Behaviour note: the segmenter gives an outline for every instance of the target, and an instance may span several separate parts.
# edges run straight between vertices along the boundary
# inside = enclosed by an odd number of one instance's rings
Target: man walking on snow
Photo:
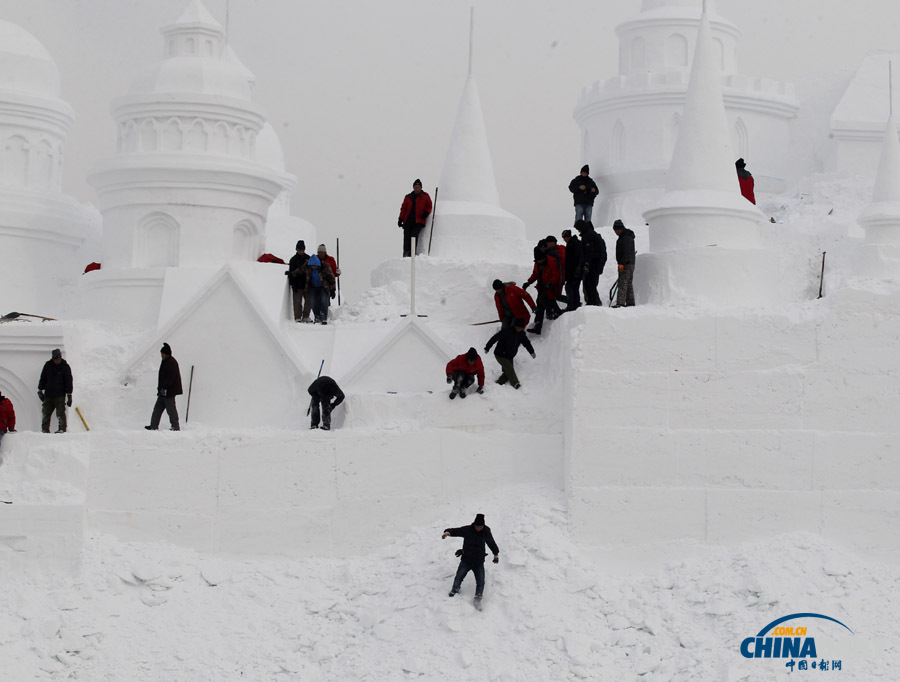
[[[453,383],[453,388],[448,396],[452,401],[458,394],[462,400],[466,397],[466,389],[473,384],[477,375],[478,383],[477,393],[483,393],[484,382],[485,378],[484,367],[481,359],[474,348],[470,348],[466,353],[458,356],[449,362],[446,367],[446,375],[447,383]]]
[[[514,368],[514,359],[517,354],[520,345],[523,345],[530,354],[532,358],[536,357],[534,348],[524,332],[526,323],[518,318],[512,327],[503,327],[489,339],[485,347],[485,352],[489,352],[491,347],[496,343],[495,357],[503,372],[496,382],[501,385],[508,383],[515,389],[519,389],[521,385]]]
[[[495,304],[502,327],[508,327],[513,325],[517,319],[524,319],[526,326],[530,319],[529,308],[534,313],[536,306],[535,301],[528,292],[511,282],[505,283],[498,279],[493,280],[492,288],[495,292],[494,298]]]
[[[630,307],[635,306],[635,299],[633,281],[636,260],[635,251],[635,236],[632,230],[626,228],[623,222],[617,219],[614,223],[613,228],[618,238],[616,246],[616,257],[618,268],[618,280],[617,299],[613,308]]]
[[[589,177],[589,165],[584,165],[581,169],[580,174],[571,181],[569,185],[569,189],[573,196],[575,208],[575,220],[581,220],[590,221],[592,216],[593,205],[598,192],[598,188],[594,180]]]
[[[448,528],[443,531],[442,540],[448,537],[463,537],[463,548],[456,553],[460,558],[460,562],[449,596],[452,597],[460,591],[461,584],[469,571],[473,572],[476,582],[475,604],[480,610],[484,587],[484,572],[485,544],[489,547],[493,554],[493,563],[499,563],[499,549],[492,535],[490,527],[486,526],[483,514],[478,513],[471,525],[455,528]]]
[[[398,227],[403,228],[403,257],[411,257],[411,241],[414,236],[418,242],[419,236],[426,223],[428,217],[432,211],[432,202],[430,196],[422,190],[422,180],[416,179],[413,186],[413,191],[405,196],[403,201],[398,219]]]
[[[72,405],[73,380],[71,368],[62,357],[61,350],[57,348],[52,351],[51,359],[44,364],[38,384],[38,396],[42,403],[42,433],[50,433],[50,423],[53,414],[56,410],[58,425],[57,433],[65,433],[67,429],[66,407]]]
[[[158,397],[152,412],[150,425],[144,427],[148,430],[158,430],[163,410],[167,412],[170,422],[170,430],[175,431],[180,431],[179,420],[175,400],[175,396],[183,394],[181,377],[178,362],[172,355],[172,351],[168,343],[164,343],[160,350],[161,360],[158,375],[158,387],[157,391]]]

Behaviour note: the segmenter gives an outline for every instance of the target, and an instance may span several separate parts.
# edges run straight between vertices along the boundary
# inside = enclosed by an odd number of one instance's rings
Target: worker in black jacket
[[[345,396],[335,381],[330,376],[320,376],[308,387],[308,392],[311,397],[311,429],[320,429],[328,431],[331,427],[331,412],[344,400]],[[320,411],[322,425],[319,427],[320,417]]]
[[[49,433],[51,419],[54,411],[56,411],[58,423],[58,429],[56,433],[65,433],[67,429],[67,422],[66,407],[72,405],[73,379],[71,368],[61,354],[61,350],[57,348],[52,351],[51,358],[43,366],[38,386],[38,396],[42,403],[42,433]]]
[[[158,430],[163,411],[167,412],[170,422],[170,430],[175,431],[180,431],[179,418],[175,401],[176,396],[184,394],[178,361],[172,355],[172,350],[168,343],[164,343],[160,349],[161,361],[158,374],[157,400],[153,408],[150,425],[144,427],[148,430]]]
[[[616,247],[616,257],[618,269],[618,286],[616,303],[612,308],[630,307],[635,306],[635,299],[633,283],[633,279],[636,261],[635,242],[634,232],[626,228],[623,222],[617,219],[614,223],[613,229],[618,237]]]
[[[443,531],[442,538],[453,537],[462,537],[464,541],[462,549],[457,551],[457,556],[460,556],[460,563],[449,596],[453,596],[459,592],[462,582],[470,570],[474,573],[476,584],[475,605],[480,608],[484,585],[484,572],[485,544],[489,547],[494,554],[493,563],[499,563],[499,549],[492,535],[490,528],[485,525],[483,514],[478,513],[472,525],[456,528],[448,528]]]
[[[536,357],[533,346],[524,331],[526,324],[521,318],[517,318],[513,326],[503,327],[489,339],[484,349],[487,353],[496,342],[496,348],[494,352],[495,357],[503,372],[496,382],[501,385],[508,383],[515,389],[519,389],[521,385],[516,374],[514,366],[514,359],[517,354],[520,345],[524,345],[532,358]]]
[[[292,291],[292,297],[294,321],[307,323],[311,322],[310,315],[311,305],[306,286],[306,265],[310,256],[305,251],[305,240],[299,240],[296,244],[296,254],[290,259],[288,267],[285,273],[288,277],[288,281]]]
[[[562,232],[562,237],[565,243],[565,289],[567,301],[567,306],[563,312],[573,311],[581,306],[579,290],[581,283],[582,275],[579,270],[582,253],[582,244],[577,235],[573,235],[571,230],[567,229]]]
[[[602,302],[597,289],[599,278],[603,271],[607,260],[607,252],[605,242],[602,237],[595,231],[592,223],[588,221],[577,221],[575,225],[581,236],[582,244],[582,254],[579,266],[586,305],[601,306]]]
[[[598,194],[598,188],[594,180],[589,177],[589,165],[584,165],[581,169],[579,176],[576,176],[569,184],[569,191],[573,194],[573,198],[575,209],[575,217],[576,221],[581,220],[590,221],[592,217],[593,204]]]

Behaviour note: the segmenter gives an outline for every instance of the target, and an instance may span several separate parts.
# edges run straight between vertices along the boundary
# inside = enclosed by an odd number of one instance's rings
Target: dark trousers
[[[620,306],[635,306],[635,298],[633,284],[633,280],[635,265],[634,263],[624,265],[624,270],[618,273],[618,284],[616,304]]]
[[[318,287],[312,286],[307,290],[311,303],[312,312],[315,320],[321,322],[327,320],[330,295],[327,289],[323,286]]]
[[[42,432],[49,432],[51,419],[54,410],[56,411],[58,420],[58,429],[65,432],[67,428],[67,419],[65,406],[66,396],[45,397],[42,406]]]
[[[520,383],[514,368],[514,364],[513,359],[502,357],[495,355],[495,358],[503,371],[498,383],[503,384],[507,383],[514,387]]]
[[[467,562],[465,558],[461,558],[459,566],[453,584],[453,590],[458,592],[464,579],[467,575],[469,571],[473,572],[476,582],[476,590],[475,597],[480,598],[483,593],[485,578],[484,562],[471,564]]]
[[[292,293],[294,320],[299,321],[302,319],[308,319],[311,306],[310,297],[305,289],[293,289]]]
[[[150,425],[153,429],[158,429],[162,414],[164,410],[168,414],[170,425],[172,430],[179,430],[179,419],[176,407],[174,396],[158,396],[157,400],[153,409]]]
[[[582,282],[585,302],[585,305],[602,306],[602,301],[597,289],[599,281],[600,272],[599,268],[592,267],[584,274]]]
[[[458,391],[465,389],[473,385],[476,377],[474,374],[469,374],[462,371],[458,370],[453,373],[453,390]]]
[[[411,242],[412,238],[416,238],[417,242],[417,252],[418,250],[418,243],[420,234],[424,225],[415,224],[411,225],[404,225],[403,230],[403,257],[411,257]]]
[[[556,318],[561,314],[557,302],[548,298],[545,291],[539,291],[536,303],[534,328],[540,330],[546,313],[547,318],[552,320]]]
[[[320,421],[320,412],[321,414],[321,420],[322,424],[330,429],[331,423],[332,404],[330,400],[324,400],[317,397],[313,397],[311,407],[311,426],[315,427],[319,425]]]
[[[565,283],[565,289],[567,301],[567,305],[566,310],[574,310],[581,306],[581,300],[579,290],[581,282],[581,278],[577,278],[573,277],[567,279]]]

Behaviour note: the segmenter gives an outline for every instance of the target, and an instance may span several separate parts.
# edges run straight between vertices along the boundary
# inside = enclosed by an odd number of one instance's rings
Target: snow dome
[[[60,93],[60,79],[58,69],[53,59],[40,42],[26,30],[8,21],[0,20],[0,90],[12,91],[56,98]]]

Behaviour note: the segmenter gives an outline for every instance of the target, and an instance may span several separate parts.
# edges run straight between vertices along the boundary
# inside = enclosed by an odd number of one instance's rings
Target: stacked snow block
[[[900,558],[900,421],[896,417],[896,400],[900,386],[900,366],[885,361],[900,354],[900,297],[848,291],[788,313],[684,313],[668,308],[630,316],[603,313],[586,315],[569,373],[571,410],[566,429],[567,488],[576,539],[599,550],[629,547],[640,557],[670,543],[715,545],[767,538],[785,532],[811,531],[864,551]]]

